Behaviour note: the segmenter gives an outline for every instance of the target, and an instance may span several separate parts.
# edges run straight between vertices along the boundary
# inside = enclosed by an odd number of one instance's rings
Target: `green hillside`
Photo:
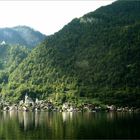
[[[48,37],[43,43],[33,50],[29,56],[20,64],[16,70],[12,72],[8,80],[8,85],[3,86],[2,93],[3,97],[12,100],[20,100],[28,92],[31,97],[48,98],[48,97],[58,102],[61,102],[75,100],[89,100],[87,99],[99,100],[106,104],[114,104],[126,106],[140,106],[140,30],[140,1],[118,1],[108,6],[102,7],[95,11],[87,14],[80,18],[74,19],[60,31],[53,35]]]
[[[2,88],[4,84],[7,84],[8,82],[8,80],[9,74],[13,72],[16,68],[23,60],[24,59],[26,58],[29,52],[29,50],[25,47],[24,47],[17,45],[18,46],[14,45],[16,46],[5,44],[1,45],[0,46],[0,88]]]

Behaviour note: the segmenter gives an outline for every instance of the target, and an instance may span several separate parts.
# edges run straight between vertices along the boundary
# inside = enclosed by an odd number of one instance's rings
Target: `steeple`
[[[28,98],[28,94],[26,92],[25,99],[25,104],[27,102]]]

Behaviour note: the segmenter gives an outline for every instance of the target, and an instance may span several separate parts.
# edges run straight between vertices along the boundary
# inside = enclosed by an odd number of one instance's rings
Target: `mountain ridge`
[[[46,35],[43,34],[38,31],[37,31],[30,27],[26,26],[14,26],[16,27],[13,27],[9,28],[11,27],[0,28],[0,40],[1,42],[4,41],[8,44],[15,45],[22,45],[22,46],[24,45],[30,48],[34,48],[35,47],[46,38]]]

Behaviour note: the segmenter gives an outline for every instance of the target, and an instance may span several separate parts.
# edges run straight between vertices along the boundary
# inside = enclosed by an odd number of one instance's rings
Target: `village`
[[[36,111],[46,111],[51,112],[49,111],[58,112],[102,112],[100,111],[108,112],[139,112],[140,110],[140,109],[136,108],[122,107],[117,107],[114,105],[106,105],[105,107],[97,106],[93,104],[89,103],[86,103],[82,105],[77,107],[76,105],[68,102],[66,102],[61,105],[55,105],[52,101],[48,100],[40,100],[37,98],[36,97],[35,101],[26,94],[23,100],[19,101],[19,103],[17,104],[10,104],[9,102],[1,101],[0,104],[0,110],[3,111]]]

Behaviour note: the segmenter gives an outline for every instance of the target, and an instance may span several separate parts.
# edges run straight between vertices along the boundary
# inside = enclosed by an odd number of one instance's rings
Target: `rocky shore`
[[[112,111],[117,112],[140,112],[140,109],[132,107],[131,108],[127,107],[117,107],[114,105],[105,105],[104,107],[100,106],[97,106],[93,104],[89,103],[85,103],[79,106],[78,106],[75,104],[67,102],[63,103],[64,104],[57,105],[54,103],[50,101],[44,100],[39,100],[37,99],[34,101],[29,97],[26,95],[25,94],[25,99],[20,101],[20,102],[16,104],[12,104],[8,102],[2,101],[0,103],[0,110],[5,111],[47,111],[64,112],[79,112],[83,111],[92,112],[98,112],[103,111],[108,112]]]

